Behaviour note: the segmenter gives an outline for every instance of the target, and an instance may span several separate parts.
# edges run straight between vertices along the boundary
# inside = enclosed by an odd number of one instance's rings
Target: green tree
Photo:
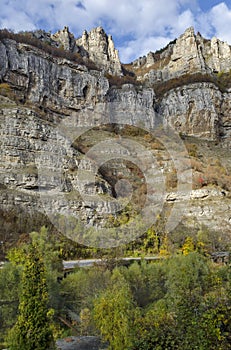
[[[140,265],[136,262],[132,264],[127,268],[123,270],[123,274],[129,284],[132,294],[134,300],[137,306],[143,308],[147,307],[150,304],[164,297],[165,293],[165,274],[162,262],[148,263],[146,261],[142,261]]]
[[[23,268],[21,284],[22,291],[21,291],[19,307],[18,311],[19,313],[17,321],[15,325],[10,332],[8,341],[10,350],[45,350],[54,348],[53,343],[53,338],[48,315],[49,311],[47,306],[48,300],[48,294],[44,264],[35,246],[31,244],[29,247],[23,263]]]
[[[201,328],[203,329],[207,339],[208,339],[210,345],[208,348],[212,350],[221,349],[231,349],[231,292],[230,287],[231,273],[230,266],[226,266],[218,267],[213,268],[211,282],[210,287],[207,293],[205,294],[203,302],[203,312],[201,322]]]
[[[98,328],[105,341],[109,341],[109,350],[126,350],[131,348],[133,340],[133,318],[135,310],[133,304],[130,289],[121,272],[117,269],[115,269],[112,276],[111,285],[102,293],[100,297],[96,299],[95,304],[94,313],[96,325]]]
[[[210,285],[210,266],[207,259],[195,252],[192,252],[185,256],[184,255],[169,259],[166,285],[168,289],[166,296],[169,311],[173,313],[177,322],[175,330],[175,335],[182,350],[187,350],[202,349],[200,350],[210,349],[207,342],[207,339],[201,326],[203,297]]]
[[[4,264],[4,266],[0,270],[0,344],[3,344],[4,339],[9,329],[13,327],[17,319],[17,312],[19,301],[19,289],[21,273],[21,269],[17,266],[13,265],[13,264],[9,262]]]
[[[136,336],[133,350],[148,350],[177,349],[177,340],[175,334],[176,323],[174,319],[174,314],[168,311],[166,301],[163,299],[157,302],[150,305],[145,311],[142,317],[137,320],[135,325],[136,331]]]
[[[43,226],[39,232],[34,232],[30,233],[30,236],[32,243],[36,248],[38,252],[43,258],[43,262],[45,266],[46,281],[47,283],[49,299],[48,302],[49,307],[55,310],[56,314],[59,313],[62,308],[62,302],[60,294],[60,285],[58,282],[58,278],[63,276],[63,268],[61,255],[62,245],[56,241],[56,237],[49,234],[48,229]]]

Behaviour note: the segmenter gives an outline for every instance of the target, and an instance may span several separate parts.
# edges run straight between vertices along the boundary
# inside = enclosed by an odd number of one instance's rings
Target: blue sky
[[[196,32],[198,31],[207,38],[214,36],[231,44],[231,0],[221,1],[209,0],[35,0],[0,0],[0,28],[7,28],[16,31],[25,30],[44,29],[53,33],[67,25],[76,37],[80,36],[85,29],[90,30],[95,27],[101,25],[107,33],[112,35],[116,46],[119,50],[120,57],[122,62],[126,63],[148,53],[150,51],[154,51],[163,47],[170,41],[182,34],[188,27],[194,26]]]

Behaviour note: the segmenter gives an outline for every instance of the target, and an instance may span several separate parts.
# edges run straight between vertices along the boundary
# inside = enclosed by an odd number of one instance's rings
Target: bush
[[[188,73],[176,78],[174,78],[164,82],[154,84],[153,87],[155,91],[157,97],[161,97],[168,91],[188,84],[199,83],[204,83],[202,82],[208,83],[212,83],[216,85],[222,91],[224,91],[224,87],[222,87],[218,80],[216,76],[207,74],[198,73],[190,74]]]
[[[8,98],[12,99],[16,96],[15,95],[11,87],[8,83],[0,83],[0,95],[7,97],[10,97]]]
[[[128,75],[122,76],[115,76],[108,74],[106,74],[106,77],[109,81],[110,86],[122,87],[122,85],[127,84],[139,85],[141,84],[137,81],[135,76]]]

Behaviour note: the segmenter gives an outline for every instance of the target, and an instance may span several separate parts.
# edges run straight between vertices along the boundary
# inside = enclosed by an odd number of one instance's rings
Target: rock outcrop
[[[144,68],[149,68],[153,66],[153,70],[152,70],[144,76],[140,76],[141,81],[144,79],[152,81],[156,79],[161,80],[166,80],[181,76],[181,75],[186,74],[200,73],[204,74],[208,73],[229,72],[231,65],[231,47],[225,42],[221,41],[215,37],[211,40],[207,40],[202,37],[200,33],[195,34],[193,27],[190,27],[176,40],[172,42],[158,54],[149,53],[147,56],[133,62],[134,67],[141,66]],[[154,66],[158,61],[159,63],[157,67]]]
[[[63,30],[59,30],[59,31],[52,35],[51,34],[51,39],[58,43],[58,46],[65,50],[73,52],[77,52],[79,51],[76,45],[76,41],[74,35],[71,33],[70,32],[68,27],[66,25]]]
[[[107,35],[102,27],[97,27],[88,32],[85,30],[82,35],[82,36],[77,39],[74,36],[69,30],[69,27],[65,26],[62,30],[60,30],[53,34],[40,30],[30,33],[34,37],[42,41],[51,46],[53,46],[65,51],[73,53],[77,53],[87,60],[88,59],[93,62],[96,66],[104,72],[109,74],[119,76],[123,75],[121,62],[120,62],[118,50],[115,48],[113,40],[111,35]]]
[[[161,102],[159,112],[163,118],[164,124],[166,125],[170,125],[180,133],[210,140],[219,140],[221,135],[221,109],[220,102],[223,98],[221,93],[217,87],[209,83],[201,83],[197,84],[193,84],[174,89],[167,93]]]
[[[205,72],[206,70],[202,52],[202,47],[200,41],[198,40],[199,36],[197,38],[194,33],[194,29],[192,28],[187,29],[183,35],[177,40],[173,48],[173,52],[171,56],[171,59],[168,65],[169,72],[173,75],[181,75],[190,71],[192,73],[200,71],[201,72]]]
[[[108,90],[109,86],[108,80],[97,70],[93,73],[89,73],[87,68],[83,65],[72,63],[67,59],[53,57],[38,49],[30,50],[26,44],[18,44],[10,40],[5,40],[4,43],[0,43],[0,53],[1,57],[0,68],[0,80],[5,81],[12,86],[12,91],[15,86],[22,101],[28,101],[41,107],[59,111],[65,113],[65,109],[77,109],[88,101],[90,106],[98,102],[102,101]]]
[[[119,57],[118,50],[115,49],[113,40],[111,35],[107,35],[102,27],[98,27],[88,32],[85,30],[80,38],[76,40],[76,44],[80,47],[80,51],[84,54],[82,55],[87,54],[89,58],[99,66],[102,70],[111,74],[121,76],[122,74],[122,69]]]
[[[87,336],[75,337],[71,336],[73,337],[68,337],[62,340],[57,340],[56,344],[58,350],[99,350],[104,348],[106,350],[105,346],[100,342],[99,338],[92,336]]]
[[[220,41],[217,37],[213,37],[211,41],[207,41],[207,46],[205,43],[204,51],[204,55],[206,63],[211,69],[214,72],[226,72],[230,70],[231,60],[231,49],[228,43]]]

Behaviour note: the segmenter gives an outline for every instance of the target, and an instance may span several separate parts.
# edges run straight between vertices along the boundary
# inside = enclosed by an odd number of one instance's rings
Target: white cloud
[[[224,2],[223,2],[213,7],[209,14],[209,18],[211,21],[211,23],[215,30],[215,34],[218,38],[228,42],[231,43],[231,11]]]
[[[18,9],[13,7],[3,6],[1,7],[0,20],[0,27],[2,28],[6,28],[18,31],[23,30],[32,30],[36,28],[36,27],[33,21],[24,11],[18,11]]]
[[[196,29],[210,37],[215,33],[219,38],[231,41],[231,11],[224,2],[219,4],[206,13],[200,11],[199,3],[204,0],[118,0],[115,1],[111,0],[42,0],[37,1],[27,0],[0,0],[1,5],[0,18],[0,27],[7,27],[17,31],[39,28],[54,31],[63,28],[64,25],[68,25],[71,31],[77,36],[81,35],[84,29],[89,30],[95,26],[102,25],[108,33],[112,34],[120,50],[120,54],[122,61],[126,62],[136,58],[150,51],[154,51],[159,48],[165,46],[166,43],[182,34],[187,27],[194,25]]]
[[[146,54],[150,51],[154,51],[163,47],[170,41],[176,38],[185,31],[188,27],[195,25],[195,23],[192,12],[189,10],[184,11],[179,15],[176,10],[176,8],[172,8],[167,17],[160,15],[163,8],[155,13],[155,18],[149,18],[149,20],[145,22],[145,20],[141,21],[141,22],[144,27],[142,28],[138,24],[134,37],[134,39],[128,42],[126,46],[121,45],[119,48],[120,56],[122,62],[128,62],[137,57],[142,56]],[[153,14],[149,17],[154,16]]]
[[[172,36],[178,37],[181,34],[188,28],[192,26],[194,26],[195,28],[196,24],[195,19],[193,14],[190,10],[186,10],[177,17],[175,24],[172,29]]]
[[[159,36],[161,37],[156,37],[140,38],[136,40],[130,41],[127,45],[119,47],[120,58],[122,62],[126,62],[124,63],[130,62],[135,58],[137,58],[146,55],[149,51],[155,52],[156,50],[166,46],[169,42],[172,39],[168,37],[163,37]]]

